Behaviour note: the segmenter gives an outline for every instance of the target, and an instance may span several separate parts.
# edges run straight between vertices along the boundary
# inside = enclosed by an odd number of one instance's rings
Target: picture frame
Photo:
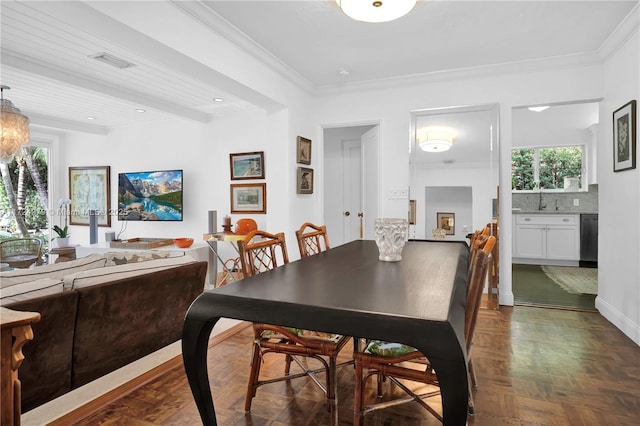
[[[636,114],[637,104],[636,100],[632,100],[613,112],[613,150],[614,172],[617,172],[636,168]]]
[[[265,173],[264,152],[261,151],[255,152],[233,153],[229,154],[230,160],[230,170],[231,180],[261,179],[265,179]]]
[[[231,213],[266,213],[266,183],[249,183],[245,184],[230,184],[230,195]]]
[[[297,148],[296,153],[297,163],[302,164],[311,165],[312,141],[309,139],[305,138],[301,136],[297,136]]]
[[[297,170],[297,181],[296,186],[298,194],[312,194],[314,185],[314,170],[310,168],[298,167]]]
[[[415,225],[416,223],[416,201],[415,199],[411,199],[410,201],[409,199],[409,205],[408,220],[410,225]]]
[[[82,225],[89,226],[89,214],[90,210],[97,210],[97,226],[110,227],[111,223],[110,175],[110,166],[91,166],[89,167],[69,167],[69,197],[71,201],[69,225]]]
[[[437,212],[437,228],[445,230],[445,235],[455,235],[455,213],[449,212]]]

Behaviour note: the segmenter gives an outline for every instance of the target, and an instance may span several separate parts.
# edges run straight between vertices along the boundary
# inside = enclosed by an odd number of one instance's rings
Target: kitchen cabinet
[[[513,257],[515,263],[557,264],[576,265],[580,258],[580,240],[579,215],[575,214],[516,214],[514,219],[513,246]]]

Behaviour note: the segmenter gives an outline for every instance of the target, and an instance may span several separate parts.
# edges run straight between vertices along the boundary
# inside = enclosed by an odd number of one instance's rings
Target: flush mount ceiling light
[[[449,150],[453,143],[453,139],[457,135],[453,129],[445,127],[426,127],[419,130],[417,135],[418,143],[421,149],[427,152],[443,152]]]
[[[343,12],[351,18],[358,21],[375,23],[391,21],[399,18],[405,15],[412,10],[416,3],[416,0],[336,0],[336,2]]]
[[[529,110],[535,112],[540,112],[545,110],[549,108],[549,106],[547,105],[541,105],[543,106],[528,107]]]
[[[120,69],[124,69],[129,68],[136,66],[137,65],[128,61],[105,52],[100,52],[102,53],[98,53],[88,56],[94,59]]]
[[[4,90],[9,90],[10,86],[0,85],[0,98],[1,102],[0,125],[1,130],[0,145],[0,162],[7,163],[11,161],[16,153],[25,145],[29,143],[30,134],[29,127],[29,119],[16,108],[10,100],[4,99],[3,94]]]

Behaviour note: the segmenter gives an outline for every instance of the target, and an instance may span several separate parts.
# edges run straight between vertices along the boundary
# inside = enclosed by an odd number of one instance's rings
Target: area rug
[[[587,268],[556,266],[545,266],[541,267],[545,274],[565,290],[570,293],[575,294],[589,294],[596,295],[598,290],[597,279],[597,268]]]

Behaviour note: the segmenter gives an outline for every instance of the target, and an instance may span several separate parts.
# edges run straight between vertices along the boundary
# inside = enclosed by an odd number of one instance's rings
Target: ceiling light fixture
[[[351,18],[358,21],[375,23],[391,21],[399,18],[410,12],[416,4],[416,0],[336,0],[336,2],[343,12]]]
[[[428,152],[443,152],[449,150],[453,143],[453,139],[457,135],[453,129],[444,127],[426,127],[419,130],[417,135],[418,143],[421,149]]]
[[[549,108],[549,106],[548,105],[544,105],[542,106],[528,107],[529,110],[535,112],[540,112],[545,110]]]
[[[29,123],[29,119],[17,108],[13,104],[10,100],[4,99],[3,95],[4,89],[9,90],[10,86],[0,85],[0,98],[1,102],[0,125],[1,129],[0,148],[0,162],[5,163],[10,162],[21,147],[28,144],[30,139]]]
[[[222,98],[217,97],[212,99],[214,100],[212,101],[217,102],[224,102],[224,99]]]
[[[146,111],[146,110],[139,108],[135,110],[136,112],[141,113],[145,113]]]

